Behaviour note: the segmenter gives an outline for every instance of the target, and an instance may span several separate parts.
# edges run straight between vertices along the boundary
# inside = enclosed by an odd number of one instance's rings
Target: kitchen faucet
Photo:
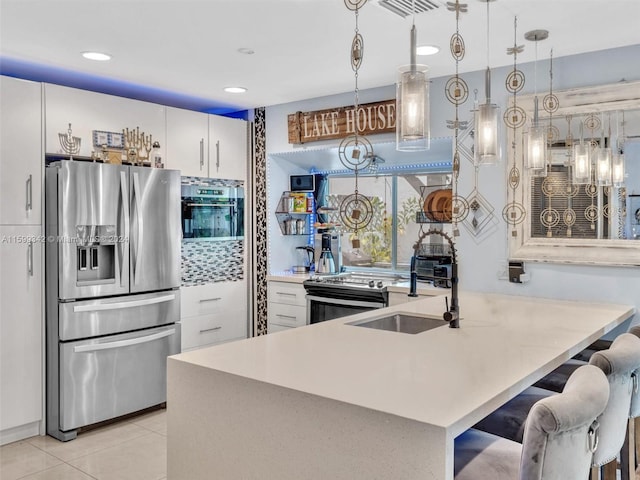
[[[414,246],[414,254],[411,260],[411,268],[410,289],[409,296],[417,296],[416,289],[417,278],[416,265],[416,256],[421,244],[426,237],[432,235],[437,235],[442,237],[448,242],[451,252],[451,303],[443,315],[443,319],[448,322],[450,328],[459,328],[459,316],[458,283],[457,264],[455,246],[453,241],[450,236],[441,230],[437,229],[429,229],[421,234]]]

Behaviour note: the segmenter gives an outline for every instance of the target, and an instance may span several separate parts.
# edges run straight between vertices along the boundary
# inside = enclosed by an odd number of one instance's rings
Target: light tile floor
[[[6,480],[166,480],[166,410],[162,409],[123,420],[119,422],[80,434],[76,439],[68,442],[61,442],[51,437],[45,436],[34,437],[0,447],[0,479]]]
[[[34,437],[0,447],[0,480],[166,480],[166,410],[162,409],[134,417],[81,434],[76,439],[69,442],[61,442],[51,437],[45,436]],[[640,467],[636,472],[636,480],[640,480]]]

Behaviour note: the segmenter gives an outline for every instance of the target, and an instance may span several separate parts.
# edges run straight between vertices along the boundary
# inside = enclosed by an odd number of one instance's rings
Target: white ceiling
[[[73,74],[89,74],[93,79],[86,84],[105,82],[112,89],[122,88],[111,80],[164,91],[175,97],[178,105],[182,96],[192,97],[189,104],[201,110],[223,107],[230,111],[277,104],[354,90],[354,78],[350,63],[350,51],[356,16],[339,0],[0,0],[0,53],[5,64],[10,61],[37,66],[42,71],[63,69]],[[551,47],[556,57],[640,43],[640,0],[498,0],[490,4],[490,63],[492,67],[513,64],[513,58],[505,53],[514,44],[513,17],[518,16],[518,44],[525,44],[525,51],[519,57],[519,63],[535,60],[535,46],[523,38],[525,32],[534,29],[550,30],[550,38],[539,44],[538,59],[548,58]],[[397,67],[409,63],[409,33],[411,18],[403,18],[378,5],[378,0],[369,0],[360,11],[359,26],[364,39],[364,58],[359,77],[359,87],[363,89],[393,84]],[[446,9],[445,1],[434,0],[441,8],[415,16],[419,43],[438,44],[442,52],[432,57],[418,57],[419,62],[429,64],[432,77],[451,75],[456,67],[449,51],[449,40],[455,29],[455,15]],[[466,55],[460,65],[461,72],[485,69],[487,62],[486,1],[467,0],[469,13],[461,15],[460,32],[466,42]],[[114,56],[110,62],[90,62],[79,55],[86,50],[104,51]],[[231,84],[249,88],[243,95],[225,93],[222,89]],[[254,55],[238,54],[239,48],[252,48]]]

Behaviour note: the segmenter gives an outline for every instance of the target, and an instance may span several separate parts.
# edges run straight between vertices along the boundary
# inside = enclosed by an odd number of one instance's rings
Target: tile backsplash
[[[244,276],[243,260],[244,254],[244,240],[202,241],[182,241],[182,257],[181,268],[182,286],[191,286],[217,282],[242,280]]]

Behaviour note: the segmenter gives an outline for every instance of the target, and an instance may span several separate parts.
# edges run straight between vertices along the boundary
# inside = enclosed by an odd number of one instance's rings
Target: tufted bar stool
[[[595,352],[588,363],[601,369],[607,377],[610,388],[610,396],[607,406],[598,419],[600,426],[600,446],[593,456],[593,467],[604,466],[604,479],[616,478],[616,459],[623,446],[628,428],[628,420],[631,407],[631,399],[634,386],[635,371],[640,369],[640,338],[631,333],[625,333],[615,339],[608,350]],[[495,434],[514,441],[521,441],[524,434],[524,424],[531,406],[542,399],[557,393],[537,387],[531,387],[474,426],[478,429]],[[594,468],[591,476],[597,478],[599,468]]]
[[[455,439],[454,466],[454,480],[516,480],[520,479],[553,480],[584,479],[588,478],[594,452],[597,448],[599,435],[597,417],[605,410],[609,396],[609,383],[601,370],[591,365],[586,365],[577,369],[570,377],[563,392],[557,395],[548,396],[535,403],[531,409],[524,428],[524,436],[522,444],[474,429],[468,430]]]
[[[621,480],[634,480],[635,476],[635,471],[638,465],[640,457],[640,390],[639,386],[640,376],[640,369],[634,373],[634,389],[632,394],[630,411],[626,436],[624,445],[620,455],[621,465]],[[629,328],[629,333],[634,335],[640,338],[640,325]]]
[[[631,400],[631,407],[628,421],[626,437],[620,454],[621,480],[634,480],[640,454],[640,435],[635,434],[640,431],[640,395],[637,382],[640,378],[640,369],[633,376],[635,382]],[[584,359],[588,361],[595,352],[606,349],[612,342],[599,340],[586,349],[573,359],[565,363],[535,384],[535,386],[554,391],[559,392],[573,371],[585,363],[578,359]],[[640,338],[640,326],[633,326],[627,332]]]

